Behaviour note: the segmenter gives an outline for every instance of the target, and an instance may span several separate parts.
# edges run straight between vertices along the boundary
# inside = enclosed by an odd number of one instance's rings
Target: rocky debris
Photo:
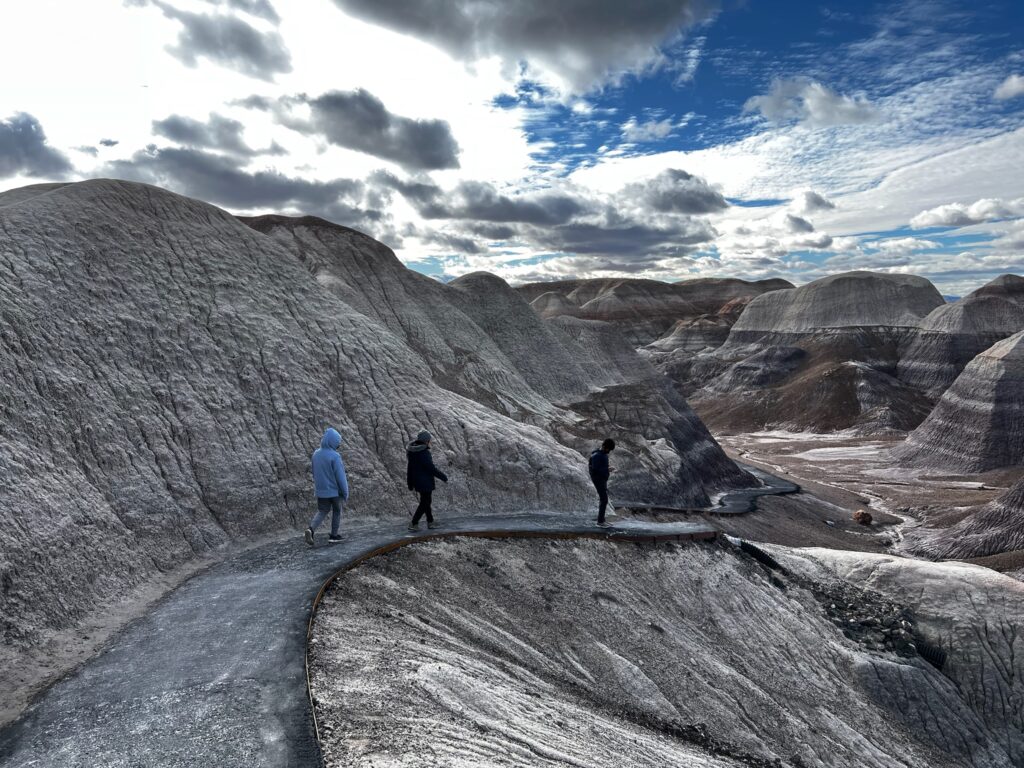
[[[0,195],[0,412],[0,516],[9,523],[0,529],[0,630],[6,647],[28,653],[131,588],[231,543],[302,527],[312,512],[308,457],[327,424],[340,429],[353,492],[347,516],[404,518],[408,508],[404,445],[415,430],[426,427],[435,435],[435,459],[451,476],[437,503],[479,513],[583,508],[593,503],[583,454],[590,446],[581,415],[554,400],[587,402],[597,392],[601,432],[617,433],[620,425],[610,403],[600,403],[602,386],[629,386],[638,411],[651,391],[642,384],[643,361],[607,369],[608,356],[592,358],[572,338],[542,323],[516,293],[496,279],[469,277],[449,287],[405,269],[386,247],[355,231],[310,218],[264,217],[242,221],[215,207],[142,184],[97,180],[65,185],[40,185]],[[753,481],[728,460],[681,399],[671,402],[657,390],[651,395],[664,426],[646,436],[635,429],[656,424],[629,413],[625,454],[634,460],[623,478],[638,486],[644,476],[656,496],[660,477],[692,501],[706,498],[716,484]],[[480,302],[494,300],[506,317],[532,321],[518,337]],[[694,436],[694,443],[674,444],[672,434]]]
[[[941,676],[981,721],[1004,756],[993,765],[1018,766],[1024,762],[1024,698],[1024,637],[1019,630],[1020,616],[1024,615],[1024,584],[987,568],[959,563],[933,563],[899,557],[823,549],[788,550],[780,547],[767,547],[786,567],[802,576],[822,583],[831,576],[878,593],[912,611],[919,651],[931,657],[930,663],[942,665]],[[915,703],[901,665],[880,670],[884,687],[877,691],[876,706],[900,713],[916,721],[915,730],[928,729],[935,714],[930,705],[939,699],[927,697]],[[954,749],[961,740],[955,731],[934,732],[932,737]],[[974,765],[979,756],[963,757],[962,765]]]
[[[718,315],[728,304],[733,308],[721,315],[723,320],[730,321],[735,318],[737,308],[761,293],[792,287],[792,283],[777,279],[750,282],[737,279],[694,279],[671,283],[652,280],[615,278],[606,279],[574,280],[525,284],[516,289],[543,318],[566,316],[610,322],[635,346],[647,345],[669,334],[679,321],[690,321],[705,315]]]
[[[909,435],[906,441],[893,450],[893,456],[901,465],[967,472],[980,472],[1024,463],[1024,335],[1022,331],[997,343],[973,359],[945,392],[926,420]]]
[[[485,542],[467,540],[412,546],[371,561],[338,579],[326,596],[315,623],[311,676],[319,720],[335,726],[324,742],[325,759],[330,767],[397,762],[430,753],[449,761],[505,766],[554,765],[570,762],[595,766],[758,766],[992,768],[1017,764],[1023,743],[1020,726],[973,697],[974,687],[961,688],[916,654],[906,636],[920,631],[908,599],[879,588],[865,576],[840,580],[802,551],[772,546],[771,553],[798,577],[775,574],[741,553],[713,545],[618,546],[605,542]],[[1006,622],[994,602],[974,607],[990,620]],[[999,662],[1019,666],[1020,655],[996,646]],[[962,659],[955,651],[946,663],[957,669]]]
[[[980,558],[1024,549],[1024,480],[1020,480],[1005,493],[987,504],[968,510],[968,514],[950,527],[939,529],[921,527],[910,530],[905,536],[904,547],[909,553],[933,559],[963,559]]]
[[[827,615],[845,637],[862,645],[868,650],[879,652],[891,652],[906,658],[916,656],[918,651],[915,641],[913,616],[907,608],[889,600],[877,593],[856,589],[851,585],[840,582],[827,590],[822,590],[822,600]]]
[[[1024,329],[1024,278],[1008,274],[997,278],[956,302],[939,306],[922,320],[919,328],[907,337],[901,350],[898,373],[900,379],[936,398],[942,394],[974,357],[998,341]]]
[[[853,517],[854,521],[865,526],[871,526],[873,522],[873,517],[870,512],[863,510],[858,510],[854,512]]]

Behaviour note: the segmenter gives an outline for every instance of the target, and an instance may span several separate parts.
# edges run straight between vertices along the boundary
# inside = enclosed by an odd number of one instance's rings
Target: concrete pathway
[[[322,584],[337,571],[375,551],[406,542],[461,534],[504,536],[587,536],[624,540],[700,539],[713,537],[714,529],[702,523],[651,524],[625,520],[609,530],[597,529],[589,518],[540,513],[501,517],[491,516],[444,520],[444,527],[418,535],[407,532],[402,521],[386,527],[380,523],[348,528],[343,544],[327,545],[321,532],[316,549],[310,550],[299,536],[235,555],[188,580],[161,600],[148,614],[120,631],[100,654],[46,691],[21,717],[0,732],[0,767],[74,768],[180,766],[220,768],[266,766],[320,766],[321,759],[307,693],[304,660],[307,627],[314,600]],[[725,504],[742,504],[767,490],[763,488],[731,493]],[[792,492],[785,482],[768,477],[778,484],[771,492]]]

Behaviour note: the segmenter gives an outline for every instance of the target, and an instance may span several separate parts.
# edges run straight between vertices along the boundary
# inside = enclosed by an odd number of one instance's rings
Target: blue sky
[[[575,277],[637,276],[671,280],[703,276],[784,277],[798,283],[851,268],[927,275],[947,294],[962,294],[1003,272],[1024,270],[1024,12],[1010,1],[968,5],[940,0],[858,3],[733,0],[548,1],[448,0],[410,5],[396,0],[85,0],[75,4],[41,0],[12,14],[0,32],[0,66],[22,75],[0,89],[0,189],[41,181],[111,176],[155,183],[241,213],[312,213],[368,232],[392,246],[409,266],[444,279],[484,268],[514,282]]]

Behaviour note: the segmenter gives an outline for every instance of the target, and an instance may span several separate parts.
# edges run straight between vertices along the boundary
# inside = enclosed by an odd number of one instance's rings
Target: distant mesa
[[[922,390],[932,397],[939,397],[973,358],[996,342],[1024,328],[1024,278],[1008,274],[997,278],[956,302],[939,306],[922,320],[918,330],[909,336],[901,349],[897,375],[903,381]]]
[[[672,332],[677,323],[690,321],[705,315],[716,315],[730,302],[745,303],[765,292],[793,287],[791,283],[777,279],[754,281],[726,278],[694,279],[668,283],[653,280],[624,278],[576,280],[524,284],[516,289],[542,317],[569,316],[612,323],[636,346],[647,345]]]
[[[750,300],[719,347],[701,354],[660,358],[660,369],[679,382],[702,418],[717,430],[742,431],[777,428],[819,431],[854,429],[867,433],[903,431],[916,427],[930,411],[931,403],[924,394],[896,378],[900,340],[944,300],[934,286],[925,278],[858,271],[829,276],[800,287],[769,292]]]
[[[901,465],[967,472],[981,472],[997,468],[1024,464],[1024,330],[996,343],[973,359],[942,396],[928,417],[893,453]]]
[[[769,293],[751,301],[733,328],[731,342],[735,343],[761,333],[806,333],[836,328],[869,327],[901,328],[914,327],[932,310],[944,304],[941,294],[927,279],[911,275],[896,275],[856,271],[825,277],[797,288]]]

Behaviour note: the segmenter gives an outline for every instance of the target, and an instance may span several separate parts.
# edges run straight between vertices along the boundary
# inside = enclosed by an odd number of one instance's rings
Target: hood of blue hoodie
[[[320,446],[322,448],[329,448],[335,450],[339,448],[342,441],[340,433],[336,430],[332,428],[328,428],[324,434]]]

